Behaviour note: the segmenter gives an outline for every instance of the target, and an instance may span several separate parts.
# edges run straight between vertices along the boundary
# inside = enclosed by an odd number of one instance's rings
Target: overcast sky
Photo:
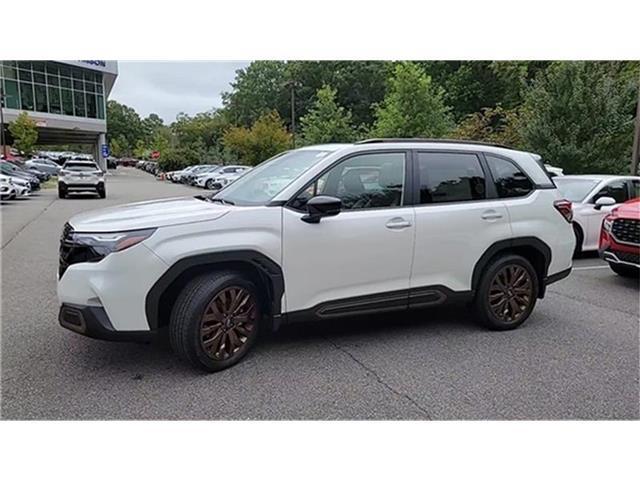
[[[235,70],[247,66],[249,62],[134,62],[120,61],[118,65],[118,77],[109,98],[132,107],[143,117],[155,112],[168,124],[175,120],[176,115],[181,112],[193,114],[221,106],[221,93],[230,90],[229,83],[234,79]]]

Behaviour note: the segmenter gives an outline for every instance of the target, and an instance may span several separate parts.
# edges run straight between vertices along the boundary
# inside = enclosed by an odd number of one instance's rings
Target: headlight
[[[605,218],[603,221],[603,227],[605,231],[610,232],[611,232],[612,227],[613,223],[613,219],[609,218],[610,217],[605,217]]]
[[[122,251],[135,245],[149,238],[156,230],[155,228],[122,232],[98,233],[91,233],[73,232],[71,240],[72,244],[80,246],[89,247],[97,257],[103,258],[110,253]]]

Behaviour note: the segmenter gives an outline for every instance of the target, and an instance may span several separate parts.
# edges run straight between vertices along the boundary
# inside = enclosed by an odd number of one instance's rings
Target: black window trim
[[[486,163],[487,168],[491,179],[492,179],[491,184],[495,194],[495,199],[511,200],[525,199],[532,195],[537,190],[542,189],[553,189],[557,188],[554,183],[552,188],[550,188],[544,185],[540,185],[533,181],[533,180],[516,162],[509,158],[501,155],[486,152],[482,152],[483,159]],[[497,189],[495,185],[496,181],[490,168],[487,156],[492,156],[510,163],[528,179],[532,186],[531,190],[526,195],[500,198],[498,194]]]
[[[496,189],[485,158],[482,151],[450,149],[420,149],[412,149],[413,177],[413,198],[415,207],[433,207],[473,203],[478,203],[499,200]],[[448,202],[420,203],[420,178],[418,160],[419,153],[435,153],[458,154],[470,154],[475,155],[479,163],[485,179],[485,198],[478,200],[465,200]]]
[[[414,205],[413,201],[414,197],[412,188],[413,184],[412,179],[413,175],[412,160],[412,149],[407,149],[400,148],[396,149],[386,149],[364,150],[350,153],[337,159],[317,174],[285,202],[283,206],[297,213],[304,213],[305,211],[296,208],[292,206],[292,202],[305,190],[330,170],[342,163],[352,158],[359,156],[375,154],[396,153],[401,153],[405,155],[404,178],[402,201],[402,205],[387,207],[378,207],[351,209],[342,210],[340,214],[364,211],[384,210],[406,208]]]

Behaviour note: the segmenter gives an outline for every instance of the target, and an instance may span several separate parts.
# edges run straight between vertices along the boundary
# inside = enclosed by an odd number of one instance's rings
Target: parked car
[[[107,160],[107,169],[117,169],[118,164],[116,159],[112,157],[108,157]]]
[[[29,182],[31,191],[35,191],[40,189],[40,181],[36,176],[29,172],[25,171],[8,161],[2,160],[0,162],[0,173],[24,180]]]
[[[171,179],[174,183],[181,183],[182,179],[182,176],[187,174],[193,169],[197,167],[197,165],[193,165],[195,166],[190,166],[183,169],[182,170],[173,172]]]
[[[36,167],[30,167],[26,162],[21,159],[13,159],[7,161],[16,167],[23,172],[30,174],[38,178],[39,182],[45,182],[51,178],[49,174],[41,170]]]
[[[571,224],[571,208],[532,154],[490,145],[459,141],[374,140],[345,145],[320,145],[291,150],[268,160],[216,194],[138,203],[75,215],[64,227],[61,240],[58,290],[60,325],[85,336],[115,340],[140,340],[166,327],[176,355],[207,371],[217,371],[239,362],[255,344],[260,330],[306,319],[320,319],[405,310],[455,302],[472,303],[477,319],[493,330],[511,330],[525,322],[548,285],[570,275],[574,242]]]
[[[22,197],[29,196],[31,191],[31,187],[30,182],[24,179],[17,177],[13,177],[8,175],[0,174],[0,181],[3,186],[9,186],[6,194],[9,200]]]
[[[94,161],[81,160],[83,161],[70,160],[65,163],[58,177],[58,192],[59,198],[66,198],[69,192],[95,191],[101,198],[106,198],[105,174]]]
[[[596,251],[598,247],[600,232],[603,219],[616,206],[640,195],[640,177],[632,176],[592,175],[568,175],[556,177],[553,180],[565,198],[572,202],[573,212],[573,225],[576,242],[575,254],[585,251]]]
[[[0,174],[0,200],[11,200],[15,199],[17,195],[17,191],[12,182],[11,177],[6,175]]]
[[[634,198],[615,208],[604,219],[602,226],[599,243],[599,254],[609,265],[614,272],[621,276],[638,278],[640,274],[640,198]]]
[[[51,160],[37,157],[26,161],[25,164],[29,169],[33,167],[41,171],[53,176],[57,176],[61,168],[61,167]]]
[[[232,165],[221,167],[214,171],[199,175],[196,178],[195,185],[204,188],[211,190],[218,190],[233,182],[251,169],[250,167],[244,166],[236,166]]]
[[[189,169],[185,169],[181,175],[180,180],[183,184],[191,185],[198,174],[216,170],[220,167],[217,165],[210,165],[204,164],[202,165],[196,165]]]

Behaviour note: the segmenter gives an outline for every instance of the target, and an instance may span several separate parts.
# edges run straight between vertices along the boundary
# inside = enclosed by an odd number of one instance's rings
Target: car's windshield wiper
[[[228,200],[221,198],[214,198],[213,196],[209,196],[197,195],[194,198],[205,201],[210,202],[217,202],[222,204],[231,205],[235,205],[235,203],[229,200]]]

